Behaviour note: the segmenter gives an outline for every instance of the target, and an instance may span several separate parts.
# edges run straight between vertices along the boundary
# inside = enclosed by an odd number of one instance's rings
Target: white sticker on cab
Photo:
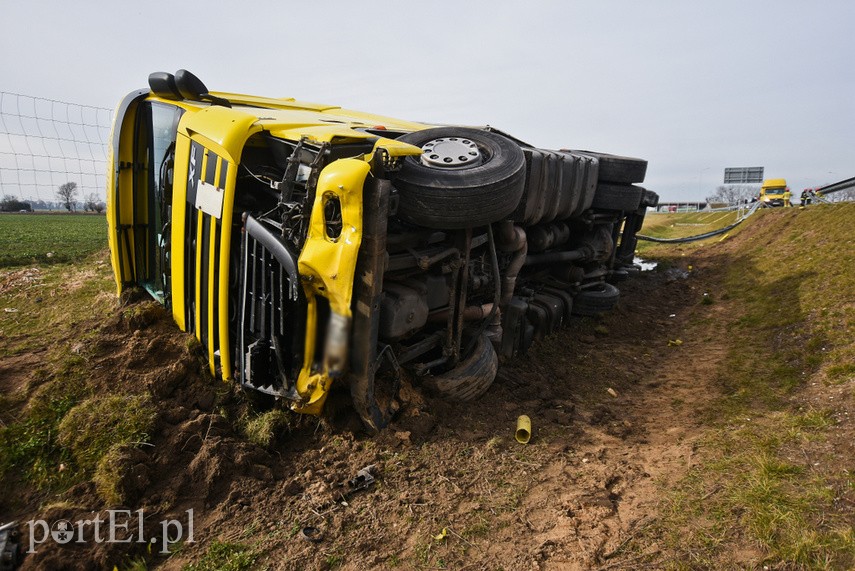
[[[223,190],[203,181],[199,181],[197,189],[195,207],[209,215],[218,219],[221,219],[223,200]]]

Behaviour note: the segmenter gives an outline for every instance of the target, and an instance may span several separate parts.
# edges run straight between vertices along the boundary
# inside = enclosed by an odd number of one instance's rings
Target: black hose
[[[679,238],[660,238],[638,234],[636,235],[637,239],[660,243],[683,243],[701,240],[725,233],[739,225],[758,209],[762,203],[756,202],[748,211],[744,216],[735,222],[723,228],[698,235]]]
[[[585,249],[581,249],[557,252],[552,252],[527,256],[525,262],[526,266],[551,263],[577,261],[589,257],[590,252]]]

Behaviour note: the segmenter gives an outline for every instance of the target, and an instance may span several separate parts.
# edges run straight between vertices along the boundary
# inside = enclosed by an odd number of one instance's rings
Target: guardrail
[[[820,187],[814,190],[821,193],[824,195],[846,190],[855,189],[855,176],[841,181]]]

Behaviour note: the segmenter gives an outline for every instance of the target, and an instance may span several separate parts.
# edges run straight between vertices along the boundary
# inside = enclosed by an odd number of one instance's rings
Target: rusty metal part
[[[484,303],[486,304],[465,307],[462,311],[464,321],[475,321],[484,319],[491,316],[496,306],[494,303]],[[447,321],[451,308],[445,308],[430,314],[428,318],[429,322],[435,323]]]
[[[448,358],[452,353],[454,344],[455,316],[453,309],[453,305],[458,297],[459,284],[461,271],[461,264],[459,258],[455,258],[449,265],[451,269],[451,276],[449,298],[449,303],[452,307],[452,311],[449,311],[447,318],[445,341],[443,347],[443,358]]]
[[[488,338],[496,349],[500,344],[503,331],[501,323],[501,311],[500,307],[502,294],[501,274],[499,269],[496,242],[492,226],[488,226],[488,231],[489,249],[491,257],[491,268],[493,273],[494,293],[494,298],[493,307],[490,309],[489,322],[481,327],[487,331]]]
[[[386,180],[369,177],[364,187],[364,222],[362,242],[357,263],[354,290],[354,301],[349,381],[354,407],[368,430],[376,433],[387,424],[392,413],[381,409],[376,397],[375,377],[380,305],[382,296],[384,265],[386,252],[387,217],[391,184]]]
[[[575,250],[552,252],[528,256],[525,262],[526,266],[549,264],[559,262],[569,262],[590,259],[592,252],[586,248],[580,248]]]
[[[454,331],[454,342],[450,361],[453,366],[461,359],[462,336],[464,319],[463,310],[466,306],[466,300],[468,288],[469,276],[468,269],[472,244],[472,228],[467,228],[463,231],[462,246],[463,257],[461,261],[460,284],[458,292],[458,300],[455,306],[456,320]]]
[[[450,257],[455,256],[459,257],[461,252],[456,248],[452,247],[444,250],[432,256],[423,256],[418,258],[418,267],[423,270],[427,270],[432,266],[437,263]]]
[[[441,345],[442,341],[445,336],[444,331],[439,331],[434,333],[422,340],[397,352],[396,356],[399,364],[407,363],[420,356]]]
[[[351,492],[366,489],[375,483],[375,478],[377,470],[377,466],[372,464],[361,469],[357,473],[354,478],[350,479],[348,483]]]
[[[499,305],[502,309],[510,302],[515,289],[517,276],[526,261],[527,249],[526,231],[509,220],[500,223],[497,239],[497,248],[502,251],[513,253],[511,261],[506,269],[504,278],[501,286],[502,294]]]
[[[540,252],[564,245],[570,239],[570,228],[566,223],[562,222],[553,222],[555,223],[545,224],[526,229],[528,248],[530,252]]]

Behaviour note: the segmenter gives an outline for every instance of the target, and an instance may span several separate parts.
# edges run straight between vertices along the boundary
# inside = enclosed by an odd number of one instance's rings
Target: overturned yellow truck
[[[193,334],[205,348],[211,373],[286,404],[297,412],[319,414],[331,390],[348,395],[368,430],[382,429],[397,409],[397,389],[403,374],[448,399],[469,400],[484,394],[494,380],[500,359],[510,358],[569,321],[572,315],[590,315],[612,308],[620,295],[614,284],[632,274],[635,241],[647,208],[657,204],[658,195],[637,185],[645,176],[647,161],[595,152],[539,149],[491,127],[434,126],[298,101],[209,91],[202,81],[187,71],[151,73],[148,88],[130,93],[119,105],[114,120],[108,168],[109,244],[117,288],[141,287],[170,309],[179,328]]]

